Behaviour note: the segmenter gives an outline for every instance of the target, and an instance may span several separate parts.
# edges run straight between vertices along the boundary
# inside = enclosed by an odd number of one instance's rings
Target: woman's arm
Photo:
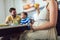
[[[49,13],[50,14],[49,17],[49,21],[48,21],[44,23],[38,27],[33,27],[34,30],[41,30],[50,28],[56,26],[57,20],[58,11],[57,2],[54,0],[50,0],[49,3],[48,7]]]

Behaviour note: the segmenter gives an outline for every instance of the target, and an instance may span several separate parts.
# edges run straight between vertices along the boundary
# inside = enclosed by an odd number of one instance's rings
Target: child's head
[[[23,19],[27,17],[28,16],[27,12],[22,12],[21,15],[22,20]]]

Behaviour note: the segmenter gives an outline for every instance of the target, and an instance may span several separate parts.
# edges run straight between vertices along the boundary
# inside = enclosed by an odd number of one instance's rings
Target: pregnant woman
[[[32,28],[33,28],[34,32],[28,32],[26,36],[26,40],[57,40],[57,36],[56,32],[57,34],[56,29],[57,17],[58,13],[58,9],[56,0],[42,0],[47,2],[47,4],[42,11],[41,10],[37,18],[38,20],[39,21],[35,21]],[[36,7],[38,8],[40,7]],[[39,9],[35,9],[37,10]]]

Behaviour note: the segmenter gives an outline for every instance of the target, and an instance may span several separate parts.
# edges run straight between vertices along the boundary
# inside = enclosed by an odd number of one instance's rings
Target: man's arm
[[[10,23],[9,22],[9,17],[7,17],[5,21],[6,24]]]

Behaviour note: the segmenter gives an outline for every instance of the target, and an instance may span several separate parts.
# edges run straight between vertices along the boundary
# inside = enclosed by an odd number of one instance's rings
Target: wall
[[[23,11],[23,6],[22,8],[23,5],[22,0],[15,0],[15,6],[17,13],[19,13]]]
[[[15,5],[14,0],[5,0],[5,8],[6,16],[10,15],[9,10],[11,7],[14,7],[14,3]]]
[[[4,0],[0,0],[0,23],[3,23],[5,19],[5,9],[4,4]]]

